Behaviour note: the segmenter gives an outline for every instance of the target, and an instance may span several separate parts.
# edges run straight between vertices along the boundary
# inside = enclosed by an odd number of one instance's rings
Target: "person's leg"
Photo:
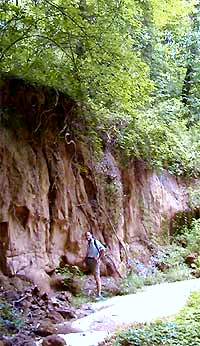
[[[98,260],[97,259],[94,272],[94,276],[96,283],[97,292],[97,296],[101,296],[101,284],[100,269],[100,261]]]
[[[95,273],[94,276],[96,283],[97,292],[97,296],[101,296],[101,282],[100,273]]]

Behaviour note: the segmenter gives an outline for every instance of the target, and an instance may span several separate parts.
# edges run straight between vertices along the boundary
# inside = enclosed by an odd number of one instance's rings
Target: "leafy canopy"
[[[130,112],[134,108],[143,103],[147,98],[151,84],[148,78],[149,68],[142,60],[139,54],[132,50],[134,39],[131,34],[131,30],[138,30],[140,24],[135,15],[137,11],[135,7],[130,5],[130,1],[117,2],[112,0],[108,2],[102,1],[59,1],[41,0],[35,3],[29,0],[25,0],[20,7],[5,0],[1,9],[1,70],[33,81],[57,88],[78,100],[92,101],[99,107],[105,107],[111,111],[118,110]]]
[[[200,170],[199,147],[199,78],[200,70],[198,65],[199,47],[199,6],[197,0],[96,0],[2,0],[0,8],[0,73],[17,76],[36,83],[53,87],[65,93],[81,104],[85,103],[90,111],[81,112],[87,124],[88,134],[93,136],[97,144],[102,133],[106,134],[107,144],[114,145],[125,159],[132,157],[142,158],[155,168],[167,168],[174,174],[198,174]]]

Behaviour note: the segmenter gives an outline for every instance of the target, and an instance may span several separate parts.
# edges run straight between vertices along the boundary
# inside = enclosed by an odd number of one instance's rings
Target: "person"
[[[90,271],[94,276],[94,280],[95,278],[97,292],[96,299],[99,300],[103,298],[101,294],[101,286],[100,267],[100,260],[102,256],[103,256],[106,249],[105,248],[102,243],[95,238],[94,238],[91,232],[86,232],[86,238],[88,242],[87,247],[86,259],[85,260],[87,266]]]

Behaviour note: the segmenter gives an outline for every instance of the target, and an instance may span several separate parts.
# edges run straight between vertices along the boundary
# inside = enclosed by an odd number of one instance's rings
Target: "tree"
[[[169,168],[173,173],[183,174],[188,170],[191,175],[198,153],[198,147],[192,140],[192,131],[187,132],[188,108],[191,120],[199,111],[199,70],[197,62],[198,56],[198,3],[194,0],[112,0],[108,1],[82,0],[22,0],[22,4],[3,0],[0,8],[1,24],[0,39],[0,73],[19,76],[32,82],[56,88],[72,98],[81,106],[81,116],[86,125],[86,135],[95,137],[98,144],[101,137],[116,149],[122,151],[125,157],[143,158],[152,166]],[[191,148],[195,148],[195,155],[191,153]],[[188,55],[188,46],[191,48]]]
[[[182,91],[182,101],[185,106],[188,107],[189,112],[188,119],[188,125],[189,127],[195,122],[199,120],[200,116],[200,110],[199,87],[199,79],[200,75],[199,62],[199,57],[200,49],[199,45],[200,33],[200,5],[196,4],[195,8],[195,12],[191,15],[191,22],[192,22],[190,35],[187,36],[186,40],[186,44],[188,51],[186,58],[186,63],[187,63],[184,81]]]
[[[136,9],[130,7],[129,1],[117,2],[113,0],[108,3],[92,1],[62,1],[40,0],[36,5],[28,0],[20,7],[4,1],[2,8],[1,53],[0,59],[2,72],[7,71],[11,74],[18,75],[31,80],[58,88],[76,99],[82,99],[94,103],[96,107],[102,106],[111,111],[124,111],[129,112],[138,105],[144,103],[148,96],[150,84],[148,77],[148,67],[142,60],[139,54],[134,53],[132,49],[134,38],[128,33],[139,25],[134,17]]]

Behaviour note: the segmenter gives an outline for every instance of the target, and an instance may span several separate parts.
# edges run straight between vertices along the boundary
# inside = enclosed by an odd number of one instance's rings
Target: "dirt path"
[[[102,301],[94,303],[91,303],[91,308],[94,309],[94,313],[72,322],[70,326],[74,329],[75,333],[65,334],[59,334],[66,342],[67,346],[75,346],[79,345],[84,346],[96,346],[100,342],[104,340],[107,336],[112,334],[117,328],[130,325],[136,322],[148,322],[158,318],[170,316],[178,312],[185,304],[191,292],[200,288],[200,279],[194,279],[180,282],[161,284],[147,287],[141,292],[125,296],[118,296]],[[70,323],[62,324],[63,331]]]

